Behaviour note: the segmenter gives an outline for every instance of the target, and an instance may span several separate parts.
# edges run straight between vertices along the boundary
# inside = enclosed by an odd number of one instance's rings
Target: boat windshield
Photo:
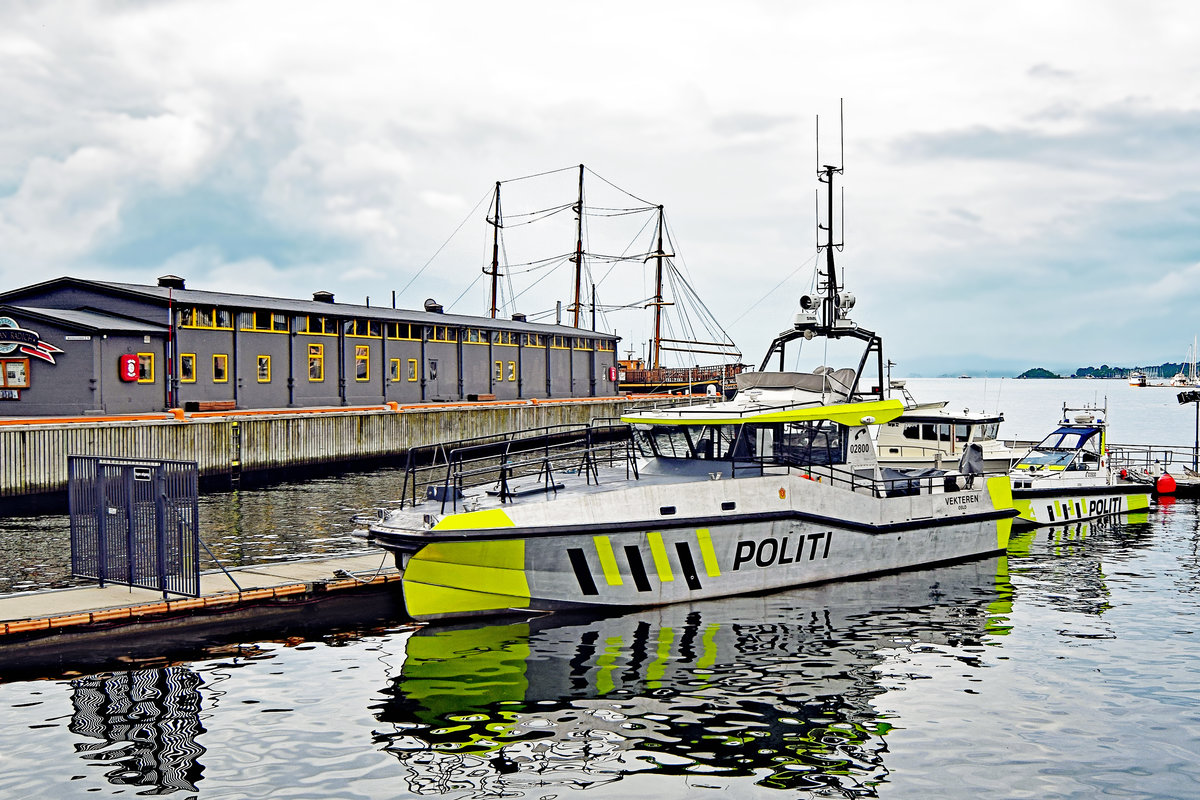
[[[1017,468],[1043,467],[1065,469],[1096,469],[1100,459],[1100,428],[1061,427],[1049,435],[1017,464]]]
[[[974,441],[997,440],[1000,426],[998,422],[976,424],[975,428]]]
[[[654,425],[635,428],[635,438],[643,455],[662,458],[748,462],[805,467],[813,465],[845,463],[847,434],[845,426],[826,420],[779,423],[749,423],[741,425]]]

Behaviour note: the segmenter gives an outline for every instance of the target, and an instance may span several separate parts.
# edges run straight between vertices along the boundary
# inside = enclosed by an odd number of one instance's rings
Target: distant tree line
[[[1081,378],[1091,377],[1098,378],[1124,378],[1134,371],[1140,371],[1157,375],[1163,377],[1169,378],[1184,370],[1184,364],[1172,362],[1165,362],[1160,365],[1155,365],[1128,367],[1123,367],[1104,365],[1097,367],[1083,367],[1076,370],[1072,377]]]

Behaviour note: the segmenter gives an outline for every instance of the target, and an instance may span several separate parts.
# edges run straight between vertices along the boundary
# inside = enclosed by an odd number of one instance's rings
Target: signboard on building
[[[54,355],[64,351],[42,340],[36,331],[21,328],[14,319],[5,316],[0,318],[0,358],[15,352],[45,361],[52,365],[56,363]]]

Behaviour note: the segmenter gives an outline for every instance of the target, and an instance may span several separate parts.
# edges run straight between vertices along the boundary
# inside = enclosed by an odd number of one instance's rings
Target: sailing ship
[[[882,338],[849,318],[855,299],[839,285],[834,259],[833,182],[843,168],[824,164],[817,172],[829,198],[825,269],[814,294],[803,297],[794,323],[773,340],[758,371],[738,374],[736,396],[625,413],[621,418],[626,436],[591,429],[575,438],[576,447],[561,450],[564,432],[552,430],[537,436],[450,445],[419,502],[414,468],[412,498],[368,526],[370,539],[393,553],[403,576],[403,600],[411,617],[427,620],[500,613],[651,606],[759,592],[979,557],[1006,549],[1014,511],[1008,475],[987,476],[938,470],[901,471],[880,467],[871,430],[903,413],[902,401],[885,397]],[[824,361],[831,345],[851,344],[856,362],[837,369],[821,362],[809,372],[784,371],[785,349],[818,340],[806,355]]]
[[[592,329],[596,328],[598,310],[605,310],[596,303],[596,288],[592,284],[590,303],[585,278],[587,264],[593,260],[654,262],[653,293],[637,305],[652,310],[652,333],[648,341],[649,353],[638,358],[630,348],[625,359],[619,359],[615,377],[620,394],[667,393],[705,393],[713,391],[728,397],[735,391],[735,376],[745,369],[740,351],[675,265],[673,249],[663,205],[649,205],[631,209],[603,209],[596,212],[610,217],[618,214],[648,212],[655,215],[653,243],[644,252],[616,257],[588,252],[585,248],[584,220],[592,212],[585,203],[584,182],[586,166],[578,166],[578,197],[570,207],[575,215],[575,245],[569,260],[573,277],[569,301],[565,309],[571,326],[579,328],[588,324],[588,309]],[[490,313],[496,318],[500,306],[502,235],[506,223],[501,211],[501,182],[497,181],[487,223],[492,229],[492,256],[490,267],[484,270],[490,279]],[[679,318],[674,327],[678,332],[671,333],[667,310],[672,308]],[[698,324],[683,317],[687,308],[703,317]],[[706,340],[683,332],[695,333],[697,326],[710,335]],[[678,365],[667,365],[668,354],[675,354]],[[667,286],[673,287],[675,297],[668,296]],[[712,356],[721,357],[714,364]]]

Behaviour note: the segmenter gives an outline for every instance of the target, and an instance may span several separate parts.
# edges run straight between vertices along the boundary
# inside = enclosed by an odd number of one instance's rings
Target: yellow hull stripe
[[[433,526],[433,530],[454,530],[500,528],[516,526],[503,509],[491,509],[480,511],[451,514],[441,519],[437,524]]]
[[[403,581],[405,603],[410,615],[416,617],[489,611],[529,607],[530,591],[525,569],[525,541],[517,539],[482,542],[443,542],[429,544],[415,554],[406,565]]]
[[[707,575],[711,577],[719,577],[721,574],[712,542],[709,529],[703,528],[696,531],[700,551]]]
[[[652,556],[659,579],[664,583],[674,581],[673,574],[662,538],[661,533],[655,531],[647,534]]]
[[[986,487],[994,507],[999,510],[1013,508],[1014,506],[1010,479],[1006,475],[987,478]],[[1012,523],[1012,517],[997,520],[997,549],[1007,549],[1011,533]]]
[[[623,582],[609,536],[598,535],[593,537],[600,563],[607,583],[611,586],[621,586]]]
[[[1148,509],[1150,504],[1150,495],[1148,494],[1136,494],[1128,496],[1127,507],[1131,511]]]

